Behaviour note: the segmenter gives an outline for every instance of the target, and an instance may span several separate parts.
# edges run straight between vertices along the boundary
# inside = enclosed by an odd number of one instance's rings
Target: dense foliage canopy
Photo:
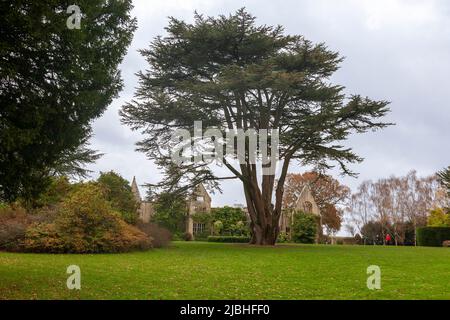
[[[100,116],[122,88],[122,81],[118,67],[132,38],[137,22],[130,16],[131,0],[80,0],[76,2],[81,12],[80,29],[69,29],[67,23],[74,13],[66,11],[73,2],[69,1],[51,0],[43,1],[20,0],[16,1],[0,1],[0,20],[2,24],[0,31],[0,198],[10,202],[20,196],[28,200],[35,199],[49,183],[48,177],[57,173],[83,174],[83,162],[96,160],[97,154],[86,147],[91,131],[92,120]]]
[[[138,204],[132,192],[131,187],[129,182],[121,176],[113,171],[105,172],[107,173],[102,172],[97,180],[97,181],[104,189],[106,200],[110,202],[112,209],[117,211],[121,213],[123,219],[127,222],[132,224],[137,222],[137,214]]]

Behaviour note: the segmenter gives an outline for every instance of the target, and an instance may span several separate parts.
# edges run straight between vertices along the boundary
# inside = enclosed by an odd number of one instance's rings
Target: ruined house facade
[[[211,197],[203,185],[204,184],[199,184],[191,194],[186,202],[186,232],[194,235],[203,233],[207,228],[206,223],[198,222],[194,222],[194,214],[211,213]],[[142,199],[135,177],[134,176],[132,183],[131,188],[136,201],[138,204],[138,216],[140,220],[146,223],[150,222],[151,218],[155,212],[154,209],[153,203]]]
[[[194,215],[200,215],[203,213],[211,213],[211,198],[203,184],[199,184],[192,193],[187,202],[187,212],[186,227],[186,231],[194,236],[198,234],[204,233],[208,228],[205,222],[199,221],[195,221]]]
[[[186,232],[194,236],[199,234],[203,234],[206,230],[210,229],[206,222],[199,221],[202,219],[195,219],[195,216],[201,215],[203,213],[210,213],[212,208],[211,204],[212,200],[209,194],[203,184],[199,184],[191,193],[191,194],[186,201]],[[302,190],[299,196],[295,207],[288,210],[284,210],[280,218],[280,232],[284,232],[290,234],[291,230],[290,229],[293,222],[295,211],[301,211],[314,214],[320,219],[320,211],[312,194],[310,186],[306,185]],[[139,205],[138,209],[139,219],[144,222],[150,222],[151,218],[154,213],[154,208],[152,203],[142,199],[135,178],[133,178],[132,186],[132,191]],[[318,235],[321,234],[322,230],[318,230]],[[242,208],[246,212],[246,208]]]

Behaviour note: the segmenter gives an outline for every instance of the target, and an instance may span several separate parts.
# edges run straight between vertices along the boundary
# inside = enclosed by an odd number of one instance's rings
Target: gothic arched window
[[[312,213],[313,207],[312,203],[308,201],[305,201],[304,206],[304,208],[305,212],[310,213]]]

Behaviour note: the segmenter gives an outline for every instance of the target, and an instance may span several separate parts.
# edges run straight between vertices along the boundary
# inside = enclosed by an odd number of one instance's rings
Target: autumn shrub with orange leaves
[[[13,208],[10,206],[5,205],[0,208],[0,249],[11,251],[20,251],[19,243],[23,241],[27,228],[32,222],[31,216],[27,215],[26,211],[21,208]]]
[[[9,219],[13,225],[15,220],[20,221],[20,235],[15,237],[13,247],[8,247],[7,242],[0,239],[0,248],[6,250],[11,249],[15,251],[57,253],[106,253],[125,252],[133,250],[144,250],[152,247],[151,237],[121,219],[120,214],[112,210],[109,202],[105,199],[102,188],[92,182],[78,186],[76,190],[63,200],[56,210],[57,214],[53,220],[37,219],[32,215],[24,213],[17,213],[17,219]]]

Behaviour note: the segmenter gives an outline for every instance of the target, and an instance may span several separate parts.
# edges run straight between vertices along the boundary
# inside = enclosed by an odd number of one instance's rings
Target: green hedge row
[[[444,241],[450,240],[450,227],[423,227],[421,228],[417,228],[417,243],[419,246],[436,247],[441,247]]]
[[[212,242],[231,243],[248,243],[250,242],[250,238],[249,237],[241,236],[209,236],[207,240],[209,241],[207,242]]]

